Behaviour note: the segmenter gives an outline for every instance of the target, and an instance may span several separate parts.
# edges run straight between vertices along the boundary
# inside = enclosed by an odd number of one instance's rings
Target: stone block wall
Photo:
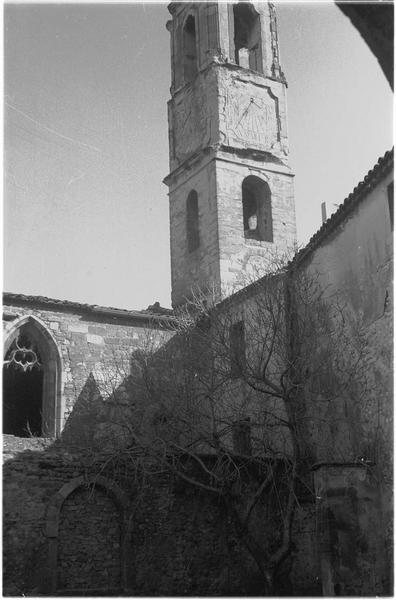
[[[292,255],[296,241],[296,234],[293,179],[287,169],[268,163],[257,164],[254,160],[245,160],[243,164],[235,157],[228,157],[223,154],[221,160],[217,161],[216,177],[218,206],[220,262],[220,277],[222,289],[226,295],[258,279],[275,268],[282,256]],[[244,235],[242,201],[242,183],[244,179],[253,174],[263,181],[267,182],[271,193],[273,236],[273,242],[245,239]]]
[[[170,187],[170,197],[169,201],[170,211],[172,295],[172,304],[176,306],[184,302],[185,298],[191,297],[191,289],[205,289],[212,284],[216,286],[219,282],[220,275],[219,270],[218,213],[216,195],[216,172],[213,167],[214,163],[206,158],[192,171],[186,171],[173,181]],[[186,205],[188,196],[192,189],[196,191],[198,199],[199,247],[192,252],[188,252],[187,239],[187,216]]]
[[[39,338],[43,333],[43,347],[48,338],[57,350],[56,383],[58,390],[49,390],[53,398],[58,404],[57,411],[60,424],[57,430],[58,434],[62,431],[67,420],[78,400],[85,395],[85,386],[92,387],[92,381],[96,382],[98,394],[104,399],[110,395],[130,372],[130,359],[135,351],[149,351],[164,344],[173,334],[171,323],[154,315],[121,311],[115,316],[109,311],[97,311],[95,307],[32,297],[5,295],[4,301],[4,339],[6,352],[10,342],[15,336],[19,326],[27,323],[39,331]]]

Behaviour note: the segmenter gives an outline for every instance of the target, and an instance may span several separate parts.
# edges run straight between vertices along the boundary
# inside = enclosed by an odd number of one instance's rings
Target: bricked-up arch
[[[59,435],[61,431],[64,417],[64,409],[62,401],[62,367],[61,356],[57,345],[52,335],[43,323],[37,318],[30,315],[14,321],[5,332],[4,356],[5,360],[4,373],[6,386],[4,390],[8,394],[8,398],[4,398],[5,406],[15,401],[15,391],[12,387],[13,381],[18,388],[18,393],[24,393],[26,397],[23,400],[19,399],[18,411],[23,413],[20,417],[20,423],[12,425],[12,417],[8,422],[7,427],[15,430],[4,431],[18,436],[23,436],[32,434],[37,436],[52,437]],[[38,356],[38,367],[24,371],[14,363],[8,363],[14,349],[19,339],[24,341],[24,346],[30,346]],[[29,385],[36,405],[32,413],[32,406],[24,406],[24,402],[29,404]],[[7,370],[17,368],[12,378]],[[29,419],[34,421],[33,429],[29,423]],[[26,425],[21,422],[26,419]]]
[[[254,239],[262,241],[273,242],[273,230],[272,213],[271,192],[268,183],[255,176],[247,176],[242,183],[242,195],[243,217],[244,237],[250,239]]]
[[[97,595],[101,592],[104,596],[117,594],[126,589],[126,552],[129,542],[129,536],[127,520],[128,508],[128,500],[120,488],[113,482],[100,475],[90,480],[80,476],[65,484],[50,500],[47,511],[45,532],[48,539],[48,557],[46,575],[43,580],[42,593],[49,594],[64,592],[68,595],[79,595],[91,592]]]
[[[234,17],[234,40],[235,62],[242,67],[250,69],[259,72],[263,73],[263,67],[261,41],[261,36],[260,17],[255,8],[248,3],[244,2],[233,5]]]
[[[192,190],[189,194],[187,198],[186,205],[186,220],[187,242],[188,251],[192,252],[198,248],[200,244],[199,225],[199,211],[198,196],[196,191]]]
[[[196,29],[195,16],[189,15],[184,23],[183,32],[183,66],[184,82],[187,83],[193,80],[197,74],[198,71],[197,58]]]

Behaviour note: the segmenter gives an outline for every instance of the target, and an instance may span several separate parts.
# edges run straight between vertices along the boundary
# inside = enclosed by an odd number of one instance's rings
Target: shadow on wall
[[[55,441],[44,438],[19,438],[9,435],[4,436],[3,531],[4,566],[3,573],[3,591],[6,596],[44,595],[83,596],[178,595],[259,595],[261,588],[261,577],[227,522],[221,501],[205,492],[200,492],[164,473],[151,477],[135,468],[126,448],[118,455],[109,446],[110,432],[121,431],[119,418],[108,428],[105,420],[117,404],[117,397],[124,402],[128,378],[121,383],[110,398],[104,400],[98,383],[92,372],[87,379],[60,439]],[[137,410],[137,422],[145,416]]]
[[[24,451],[18,452],[21,446],[20,439],[5,435],[5,455],[14,454],[13,458],[8,458],[3,468],[3,595],[8,596],[47,595],[84,595],[88,592],[94,595],[119,595],[125,587],[123,567],[128,530],[126,523],[128,498],[112,480],[88,471],[85,464],[59,443],[52,443],[42,439],[23,439]]]

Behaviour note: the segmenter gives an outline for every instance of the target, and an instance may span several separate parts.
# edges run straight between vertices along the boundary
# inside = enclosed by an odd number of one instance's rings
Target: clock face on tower
[[[236,143],[264,150],[270,150],[278,141],[280,136],[277,112],[278,113],[277,98],[272,95],[267,88],[252,88],[246,89],[246,86],[236,85],[227,90],[227,122],[226,120],[227,136],[230,144]]]

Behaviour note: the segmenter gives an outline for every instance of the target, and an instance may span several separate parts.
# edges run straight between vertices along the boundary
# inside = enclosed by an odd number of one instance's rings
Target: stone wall
[[[254,561],[241,545],[221,499],[165,474],[141,478],[125,455],[119,462],[109,461],[107,456],[75,454],[60,442],[38,448],[37,441],[25,440],[25,451],[15,447],[15,440],[11,436],[6,440],[7,458],[4,467],[3,507],[4,525],[4,595],[140,595],[148,596],[169,595],[261,595],[263,583]],[[312,537],[315,526],[310,504],[300,509],[294,525],[295,547],[284,568],[279,590],[285,593],[315,593],[317,589],[317,572],[313,558]],[[274,525],[267,516],[261,521],[262,535],[270,535]]]
[[[49,394],[57,404],[56,412],[59,423],[55,433],[59,434],[64,428],[65,423],[80,400],[84,399],[86,388],[96,384],[98,395],[103,399],[107,398],[129,374],[131,357],[135,351],[149,352],[165,343],[173,334],[171,322],[161,316],[130,311],[114,311],[70,303],[37,298],[30,298],[12,295],[5,295],[4,304],[5,319],[4,328],[5,352],[21,326],[28,326],[38,333],[36,337],[41,345],[44,355],[47,341],[53,345],[56,365],[56,377],[54,377],[54,389],[48,390]]]

